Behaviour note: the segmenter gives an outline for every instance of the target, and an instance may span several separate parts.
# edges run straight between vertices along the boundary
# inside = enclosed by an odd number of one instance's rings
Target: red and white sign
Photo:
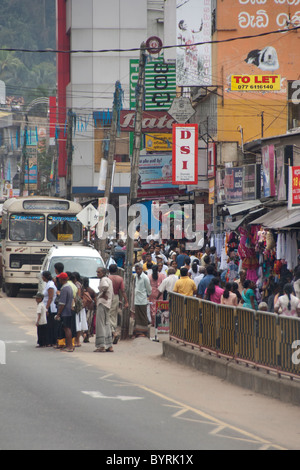
[[[299,208],[300,206],[300,166],[297,166],[293,167],[289,167],[289,173],[290,171],[289,178],[289,209],[294,208]]]
[[[143,111],[142,118],[142,133],[172,133],[172,126],[175,121],[168,113],[167,111],[162,111],[150,110],[148,111]],[[127,110],[121,110],[120,117],[120,128],[122,132],[130,132],[134,131],[135,127],[135,117],[136,119],[135,111]]]
[[[198,124],[173,124],[173,175],[172,182],[176,185],[194,185],[198,184]]]

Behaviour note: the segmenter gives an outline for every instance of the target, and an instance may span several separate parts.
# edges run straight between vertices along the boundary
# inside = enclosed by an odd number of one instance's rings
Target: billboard
[[[237,0],[232,2],[218,1],[214,29],[218,45],[214,47],[214,59],[216,66],[214,70],[215,83],[224,85],[224,106],[218,111],[218,141],[236,141],[236,130],[239,125],[244,131],[243,137],[245,142],[251,141],[261,136],[261,113],[263,112],[264,137],[286,133],[287,113],[287,89],[288,81],[298,80],[300,65],[300,55],[295,53],[296,44],[295,39],[299,32],[289,30],[294,26],[300,26],[300,2],[296,0]]]
[[[176,61],[176,78],[177,86],[208,86],[212,85],[211,68],[211,44],[208,43],[211,41],[211,21],[212,17],[211,4],[211,0],[188,0],[184,2],[181,0],[177,0],[177,13],[176,17],[177,29],[177,44]]]

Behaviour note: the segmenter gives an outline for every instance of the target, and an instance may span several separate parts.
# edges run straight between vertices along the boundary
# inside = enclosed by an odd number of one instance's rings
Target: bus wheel
[[[7,284],[6,282],[5,287],[5,292],[8,297],[16,297],[18,295],[19,289],[19,285],[17,284]]]

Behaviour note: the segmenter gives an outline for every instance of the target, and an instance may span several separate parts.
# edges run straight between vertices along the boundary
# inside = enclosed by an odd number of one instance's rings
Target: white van
[[[59,262],[64,265],[64,272],[78,272],[83,279],[85,277],[89,279],[89,285],[98,293],[99,279],[97,276],[97,268],[106,266],[100,254],[95,248],[86,246],[53,246],[45,257],[39,277],[39,291],[43,292],[45,284],[42,279],[42,271],[49,271],[54,278],[56,275],[54,265]]]

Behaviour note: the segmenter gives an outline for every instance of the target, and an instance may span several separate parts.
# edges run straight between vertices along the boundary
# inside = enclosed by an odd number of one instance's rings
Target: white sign
[[[168,110],[168,114],[175,119],[176,122],[181,123],[185,123],[195,114],[195,110],[194,109],[189,98],[185,97],[174,98],[171,108]]]
[[[179,184],[190,185],[198,184],[198,124],[175,124],[173,127],[173,172],[172,183],[175,185]]]
[[[82,211],[77,214],[77,219],[86,227],[93,227],[98,223],[99,215],[98,211],[96,210],[92,204],[87,205]]]

